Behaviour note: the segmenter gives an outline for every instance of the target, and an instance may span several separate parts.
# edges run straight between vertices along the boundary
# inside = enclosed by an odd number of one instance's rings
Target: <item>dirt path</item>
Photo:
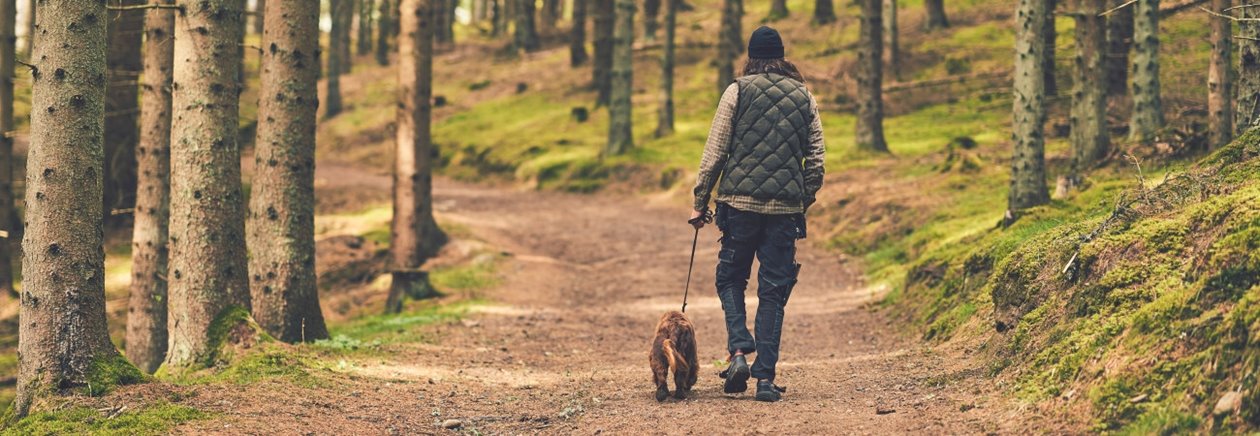
[[[944,356],[897,336],[882,315],[865,307],[874,298],[854,269],[807,242],[801,246],[802,279],[787,308],[779,383],[790,388],[782,403],[755,403],[749,395],[722,395],[715,360],[725,358],[721,312],[712,288],[717,231],[710,227],[703,231],[689,313],[698,330],[702,377],[690,399],[659,404],[654,400],[645,351],[659,314],[679,305],[691,235],[683,220],[686,210],[669,201],[617,195],[584,196],[484,187],[440,181],[435,202],[442,220],[466,227],[477,238],[509,254],[500,265],[501,284],[484,294],[492,303],[478,308],[460,323],[431,326],[423,331],[423,342],[389,345],[381,356],[351,361],[333,386],[296,387],[271,380],[239,388],[194,388],[180,395],[197,407],[219,414],[215,419],[192,422],[178,429],[189,433],[380,434],[450,433],[440,423],[457,418],[464,432],[590,434],[841,433],[979,433],[1002,431],[1006,405],[987,399],[976,375],[983,371],[959,357]],[[142,386],[125,395],[170,395]],[[373,178],[355,183],[368,190],[381,182]]]

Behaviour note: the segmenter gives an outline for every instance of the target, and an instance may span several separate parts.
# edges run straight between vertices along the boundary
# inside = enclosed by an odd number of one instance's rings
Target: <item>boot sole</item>
[[[729,394],[746,392],[748,386],[747,381],[750,377],[750,369],[745,365],[733,369],[727,376],[724,386],[724,392]]]
[[[756,394],[755,399],[762,402],[777,402],[781,399],[779,395],[772,392],[760,392]]]

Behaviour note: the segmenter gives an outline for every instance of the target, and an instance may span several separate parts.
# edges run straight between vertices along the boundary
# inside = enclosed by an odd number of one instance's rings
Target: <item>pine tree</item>
[[[433,292],[421,267],[448,239],[437,225],[432,212],[432,169],[433,146],[431,137],[432,61],[433,56],[432,23],[423,16],[432,12],[430,0],[402,0],[400,19],[399,56],[399,95],[394,182],[393,216],[391,233],[392,284],[387,302],[387,311],[396,312],[401,310],[403,296],[422,298],[432,296]]]
[[[1078,0],[1078,10],[1072,15],[1075,20],[1075,43],[1076,49],[1072,96],[1071,123],[1072,162],[1065,188],[1069,189],[1080,184],[1083,174],[1109,153],[1109,140],[1106,117],[1106,84],[1103,72],[1105,67],[1104,54],[1107,48],[1105,18],[1099,16],[1105,9],[1105,0]]]
[[[813,16],[812,23],[816,25],[824,25],[834,23],[837,19],[836,13],[835,13],[833,0],[815,0],[814,14]]]
[[[12,268],[11,247],[17,236],[15,202],[12,188],[13,170],[13,139],[8,135],[0,135],[0,299],[15,295],[14,278]],[[16,2],[4,1],[0,3],[0,132],[11,132],[14,128],[14,67],[16,63]]]
[[[1234,127],[1233,89],[1234,75],[1232,61],[1232,21],[1222,17],[1213,17],[1211,23],[1212,52],[1208,78],[1209,146],[1215,148],[1228,144],[1233,139]],[[1212,9],[1220,14],[1231,6],[1232,0],[1212,0]]]
[[[674,100],[673,96],[675,59],[676,22],[678,6],[678,0],[665,0],[665,14],[664,19],[665,37],[662,57],[661,102],[658,114],[658,125],[656,131],[656,137],[668,136],[674,132]]]
[[[744,48],[741,24],[743,13],[742,0],[723,0],[723,4],[717,49],[717,95],[721,96],[734,81],[735,77],[735,60]]]
[[[631,97],[633,85],[633,55],[634,23],[633,19],[636,7],[633,0],[616,0],[616,20],[611,78],[611,95],[609,107],[609,140],[604,154],[609,156],[623,154],[634,146]]]
[[[1055,11],[1058,0],[1046,0],[1046,13],[1044,16],[1045,23],[1043,29],[1045,33],[1042,39],[1045,45],[1043,61],[1044,86],[1046,95],[1053,96],[1058,94],[1056,59],[1057,45],[1057,33]]]
[[[1049,197],[1045,177],[1044,140],[1044,123],[1046,116],[1044,60],[1046,45],[1044,41],[1047,9],[1047,0],[1019,0],[1016,16],[1016,47],[1014,81],[1013,124],[1013,144],[1012,174],[1008,198],[1007,221],[1013,220],[1019,211],[1049,202]]]
[[[1128,91],[1128,84],[1129,56],[1133,41],[1134,23],[1133,6],[1122,6],[1129,0],[1109,0],[1108,8],[1113,9],[1119,7],[1107,16],[1107,31],[1108,51],[1106,59],[1106,78],[1108,86],[1108,95],[1112,97],[1124,96]]]
[[[1260,19],[1260,8],[1240,8],[1240,15],[1244,20],[1239,21],[1239,34],[1237,38],[1239,49],[1237,76],[1237,81],[1235,133],[1240,135],[1255,127],[1260,125],[1260,22],[1254,20]]]
[[[927,17],[925,21],[925,30],[931,31],[950,27],[944,6],[944,0],[925,0],[924,5]]]
[[[643,0],[644,15],[643,19],[644,33],[643,33],[645,42],[649,43],[653,43],[657,40],[657,35],[660,24],[658,20],[663,1],[668,0]]]
[[[224,317],[250,307],[244,234],[244,210],[240,168],[240,146],[237,140],[237,126],[239,115],[237,43],[240,39],[243,15],[240,2],[233,0],[176,0],[183,11],[176,20],[172,93],[170,257],[168,271],[170,345],[164,366],[174,368],[197,367],[210,364],[217,351],[209,336],[211,326],[224,321]]]
[[[899,39],[898,22],[897,18],[898,10],[897,0],[884,0],[882,13],[883,23],[883,30],[885,37],[886,50],[884,51],[886,63],[894,78],[900,77],[900,59],[901,57]]]
[[[23,240],[24,261],[18,346],[19,366],[14,411],[17,417],[24,417],[33,409],[58,403],[37,400],[71,392],[101,393],[112,385],[141,381],[144,375],[121,356],[109,339],[105,308],[102,209],[106,56],[107,48],[106,3],[98,0],[63,0],[43,3],[38,16],[33,75],[30,147],[28,152],[26,186],[26,216],[29,221]]]
[[[535,19],[536,13],[534,0],[517,0],[516,4],[517,8],[514,39],[515,48],[527,52],[533,52],[539,50],[541,46],[535,24]]]
[[[264,24],[265,9],[267,0],[255,0],[255,7],[253,13],[253,32],[258,35],[262,35],[264,30]]]
[[[1130,91],[1133,98],[1133,111],[1130,123],[1130,139],[1140,142],[1147,142],[1154,139],[1158,130],[1162,128],[1164,123],[1160,93],[1159,68],[1158,54],[1159,50],[1158,28],[1159,12],[1159,0],[1138,0],[1134,7],[1134,47],[1130,80]]]
[[[262,55],[260,96],[257,135],[255,142],[255,175],[249,210],[248,237],[251,296],[254,318],[263,329],[281,341],[296,342],[328,338],[328,334],[320,309],[315,273],[314,204],[315,137],[318,102],[315,98],[318,80],[319,10],[306,7],[306,0],[273,0],[265,18],[267,22],[261,45],[270,48]]]
[[[573,23],[570,34],[570,63],[572,67],[578,67],[585,64],[589,58],[586,49],[586,38],[585,34],[586,22],[586,13],[588,0],[573,0],[572,13],[572,19]]]
[[[790,13],[788,9],[786,0],[771,0],[771,5],[769,14],[766,19],[768,21],[777,21],[788,17]]]
[[[434,40],[437,45],[444,45],[453,43],[453,23],[455,5],[452,0],[431,0],[433,11],[434,33]]]
[[[325,118],[331,118],[339,114],[343,108],[340,84],[340,77],[345,70],[344,64],[348,63],[349,59],[343,59],[344,51],[342,47],[344,40],[341,35],[344,31],[345,17],[351,13],[350,5],[353,0],[330,0],[330,28],[328,36],[327,65],[324,73],[326,80],[326,96],[323,103]]]
[[[134,203],[137,176],[135,150],[138,140],[139,88],[137,84],[142,66],[140,47],[143,30],[144,12],[136,10],[124,11],[108,11],[108,37],[105,136],[105,166],[104,211],[107,222],[116,222],[111,211],[131,208]],[[110,7],[142,5],[146,0],[107,0]]]
[[[373,12],[375,8],[375,0],[360,0],[358,20],[357,47],[357,55],[362,56],[366,56],[372,52],[373,16]]]
[[[126,340],[126,354],[129,360],[148,373],[155,372],[164,360],[168,344],[167,324],[168,278],[168,246],[170,207],[170,184],[171,92],[174,52],[173,32],[176,12],[166,9],[150,9],[145,15],[145,36],[143,44],[143,96],[140,119],[142,127],[137,154],[138,183],[132,244],[132,279],[130,287]],[[164,0],[163,4],[173,4],[173,0]]]
[[[377,28],[378,34],[376,44],[375,57],[378,64],[382,66],[389,66],[389,55],[390,49],[389,40],[393,34],[393,29],[396,24],[392,11],[395,10],[393,6],[397,0],[379,0],[379,8],[377,22]]]
[[[613,58],[613,42],[615,18],[614,0],[592,0],[594,4],[594,50],[593,85],[597,92],[596,104],[601,106],[609,104],[611,88],[611,74]]]
[[[856,143],[860,149],[878,152],[889,152],[883,131],[882,70],[883,35],[882,0],[861,0],[861,24],[859,37],[857,87],[858,112],[856,130]]]
[[[559,0],[542,0],[543,7],[539,14],[540,27],[543,33],[551,34],[556,29],[561,13]]]

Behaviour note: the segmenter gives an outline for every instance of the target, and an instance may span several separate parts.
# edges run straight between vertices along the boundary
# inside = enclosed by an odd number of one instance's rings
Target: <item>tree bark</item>
[[[947,17],[944,5],[944,0],[924,0],[924,6],[926,11],[925,30],[930,32],[936,30],[950,27]]]
[[[264,29],[264,24],[265,8],[267,0],[255,0],[255,5],[253,18],[253,32],[258,35],[262,36]]]
[[[741,24],[743,13],[742,0],[724,0],[719,31],[718,51],[716,60],[717,70],[717,94],[719,98],[733,82],[736,76],[735,69],[735,60],[744,48]]]
[[[106,222],[119,222],[110,212],[117,209],[128,209],[134,205],[137,178],[135,149],[138,141],[139,89],[136,83],[143,68],[140,48],[143,29],[144,11],[132,10],[128,11],[108,11],[108,37],[105,133],[105,173],[104,208]],[[110,6],[130,6],[144,4],[146,0],[108,0]]]
[[[394,180],[393,216],[391,237],[392,283],[387,303],[387,310],[394,313],[401,310],[403,296],[424,297],[432,296],[433,292],[420,268],[448,239],[437,225],[432,212],[432,184],[431,180],[433,148],[431,138],[432,59],[433,55],[432,24],[430,20],[431,2],[440,0],[402,0],[402,12],[400,16],[401,33],[399,40],[399,81]]]
[[[790,14],[788,9],[786,0],[771,0],[771,6],[769,14],[766,19],[768,21],[775,21],[787,18]]]
[[[344,51],[342,46],[344,42],[342,35],[345,31],[345,17],[352,12],[350,6],[352,0],[330,0],[330,18],[331,24],[329,32],[329,42],[327,64],[325,72],[326,84],[326,94],[324,104],[324,118],[331,118],[339,114],[343,108],[340,86],[340,77],[346,69],[344,65],[349,61],[343,58]]]
[[[517,11],[514,43],[517,50],[522,50],[526,52],[533,52],[539,50],[541,47],[537,31],[535,27],[535,17],[536,13],[534,0],[516,0]]]
[[[1073,150],[1072,161],[1068,177],[1069,187],[1079,186],[1082,176],[1109,152],[1109,138],[1106,119],[1106,84],[1103,73],[1105,67],[1104,54],[1107,48],[1105,18],[1099,16],[1105,9],[1105,0],[1078,0],[1079,8],[1073,16],[1075,20],[1075,43],[1077,50],[1074,61],[1075,71],[1071,116],[1071,139]]]
[[[572,67],[578,67],[585,64],[588,59],[585,42],[586,14],[588,0],[573,0],[572,17],[573,22],[570,35],[570,63]]]
[[[1133,41],[1134,23],[1134,8],[1130,5],[1117,10],[1107,17],[1107,27],[1108,51],[1106,63],[1106,76],[1109,97],[1118,97],[1126,95],[1128,88],[1129,55]],[[1129,0],[1109,0],[1108,8],[1114,8],[1122,5]]]
[[[19,325],[19,366],[15,411],[18,418],[52,403],[39,399],[77,391],[99,394],[113,384],[141,381],[143,375],[120,355],[109,339],[105,309],[102,212],[103,164],[107,24],[106,2],[95,0],[64,0],[43,3],[37,21],[36,64],[32,92],[31,143],[27,158],[26,198],[28,226],[24,237],[23,287]]]
[[[609,139],[604,155],[613,156],[623,154],[634,146],[631,97],[633,85],[633,50],[635,5],[633,0],[616,0],[616,23],[614,37],[613,60],[611,75],[611,97],[609,107]]]
[[[901,55],[900,51],[898,25],[897,15],[898,11],[897,0],[883,0],[883,30],[885,37],[885,41],[887,48],[885,52],[886,63],[894,78],[900,78],[900,59]]]
[[[352,41],[354,19],[357,14],[357,10],[358,0],[345,0],[345,8],[349,11],[342,16],[341,38],[340,51],[341,61],[340,65],[342,74],[348,74],[352,72],[354,64],[353,49],[353,39]]]
[[[836,13],[835,13],[833,0],[815,0],[814,14],[812,21],[814,25],[824,25],[834,23],[837,19]]]
[[[1254,21],[1240,21],[1238,38],[1239,54],[1237,73],[1236,122],[1235,126],[1236,134],[1240,136],[1249,130],[1260,125],[1260,22]],[[1242,8],[1238,11],[1243,18],[1260,19],[1260,8]]]
[[[597,92],[596,106],[608,105],[610,99],[611,85],[611,73],[613,58],[613,40],[615,17],[614,0],[592,0],[594,4],[594,51],[593,84]]]
[[[552,32],[556,29],[561,13],[559,0],[543,0],[543,7],[539,14],[540,27],[543,33],[548,33]]]
[[[1138,0],[1134,7],[1134,49],[1130,76],[1133,101],[1133,111],[1130,124],[1130,139],[1139,142],[1148,142],[1154,139],[1158,130],[1164,125],[1160,92],[1158,51],[1160,43],[1158,37],[1159,9],[1159,0]]]
[[[1056,58],[1057,50],[1057,34],[1055,12],[1057,6],[1058,0],[1046,0],[1046,11],[1044,18],[1046,22],[1043,28],[1045,34],[1043,38],[1045,49],[1043,72],[1045,76],[1044,82],[1045,94],[1049,96],[1057,95],[1058,91],[1057,78]]]
[[[1017,8],[1013,116],[1013,150],[1011,183],[1008,195],[1007,221],[1014,218],[1019,211],[1049,202],[1049,197],[1045,177],[1044,140],[1044,122],[1046,117],[1044,60],[1046,44],[1044,40],[1046,33],[1043,28],[1046,24],[1047,0],[1020,0]]]
[[[1212,51],[1208,77],[1209,147],[1216,148],[1227,144],[1232,141],[1234,132],[1233,93],[1234,72],[1232,62],[1232,22],[1227,18],[1211,17],[1211,29]],[[1222,13],[1231,6],[1232,0],[1212,0],[1211,8],[1215,11]]]
[[[453,21],[454,5],[452,0],[430,0],[433,8],[434,38],[435,44],[441,45],[445,45],[453,42]]]
[[[663,2],[669,0],[643,0],[644,15],[643,19],[644,35],[644,39],[646,43],[653,43],[657,40],[657,35],[660,25],[658,20]]]
[[[861,0],[861,19],[858,54],[857,89],[858,113],[856,125],[856,142],[859,149],[887,153],[888,149],[883,130],[882,75],[883,29],[882,0]]]
[[[171,92],[174,51],[173,35],[176,11],[151,9],[146,12],[143,48],[143,105],[141,109],[141,134],[137,155],[138,183],[132,244],[132,279],[130,288],[126,338],[126,357],[147,373],[155,372],[165,358],[168,342],[167,326],[168,276],[168,246],[170,207],[170,151],[172,98]],[[161,4],[174,4],[173,0],[164,0]]]
[[[375,55],[376,60],[379,65],[384,66],[389,65],[389,55],[390,49],[389,40],[393,33],[393,28],[396,24],[392,12],[394,8],[392,6],[396,0],[380,0],[377,23],[377,30],[378,32]]]
[[[8,234],[0,239],[0,299],[15,294],[11,255],[13,243],[17,238],[15,201],[12,187],[13,175],[13,140],[8,134],[0,134],[0,231]],[[14,73],[16,61],[16,1],[2,1],[0,5],[0,132],[11,132],[14,128]]]
[[[168,284],[169,290],[169,348],[165,365],[176,368],[209,365],[215,351],[208,335],[211,326],[223,315],[250,306],[244,234],[244,213],[237,125],[239,117],[238,63],[233,59],[242,30],[240,2],[233,0],[176,0],[185,11],[176,19],[172,97],[170,251]]]
[[[679,0],[666,0],[664,21],[665,37],[662,58],[661,95],[661,102],[658,115],[658,125],[656,131],[656,137],[668,136],[674,132],[674,103],[673,99],[675,55],[676,21]]]
[[[373,23],[372,15],[375,8],[375,0],[360,0],[361,2],[359,9],[358,19],[357,46],[357,55],[362,56],[366,56],[372,52],[372,45]]]
[[[327,338],[328,334],[320,308],[315,272],[314,205],[315,140],[318,102],[316,98],[318,77],[319,10],[307,7],[306,0],[274,0],[265,18],[267,22],[261,45],[270,48],[262,55],[260,96],[255,154],[255,176],[250,201],[248,234],[250,285],[254,318],[265,331],[284,342],[301,342]]]

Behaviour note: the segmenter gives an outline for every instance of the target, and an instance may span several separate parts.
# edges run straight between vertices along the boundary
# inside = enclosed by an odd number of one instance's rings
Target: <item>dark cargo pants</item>
[[[746,354],[756,353],[757,357],[751,368],[751,376],[758,379],[773,379],[778,358],[785,305],[797,280],[800,265],[795,262],[796,240],[805,237],[804,214],[772,215],[741,211],[722,203],[717,204],[716,222],[723,235],[716,275],[716,288],[724,311],[728,334],[728,352],[742,351]],[[757,297],[759,302],[755,322],[755,339],[747,328],[745,296],[754,255],[759,261]]]

